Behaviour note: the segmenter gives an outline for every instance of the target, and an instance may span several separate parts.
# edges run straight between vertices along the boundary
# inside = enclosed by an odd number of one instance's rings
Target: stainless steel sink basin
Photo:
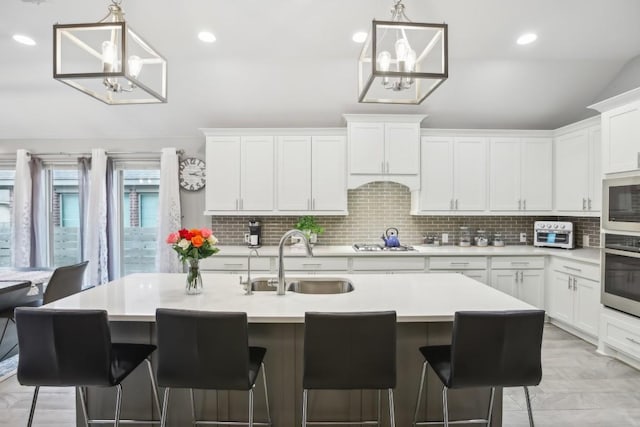
[[[340,294],[350,292],[354,290],[354,286],[349,280],[340,278],[294,278],[286,278],[287,288],[288,291],[305,294]],[[258,278],[251,281],[252,290],[257,292],[264,291],[276,291],[276,283],[274,278]],[[269,285],[269,283],[274,283],[274,285]]]
[[[333,278],[305,278],[303,279],[292,279],[288,285],[287,289],[293,292],[305,294],[339,294],[351,292],[354,290],[353,284],[349,281],[345,279]]]

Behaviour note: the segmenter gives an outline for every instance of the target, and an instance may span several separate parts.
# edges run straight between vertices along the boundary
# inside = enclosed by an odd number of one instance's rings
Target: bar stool
[[[155,349],[154,345],[136,344],[112,343],[107,317],[107,312],[103,310],[57,310],[21,307],[16,309],[15,314],[20,354],[17,372],[18,381],[22,385],[35,386],[33,398],[27,425],[32,425],[39,389],[42,385],[58,387],[73,386],[77,388],[81,401],[85,424],[113,422],[116,427],[120,424],[122,389],[121,383],[137,366],[146,361],[152,385],[155,404],[160,415],[159,400],[149,356]],[[84,387],[88,386],[117,387],[115,414],[114,420],[89,420]],[[156,424],[160,421],[121,420],[128,423],[135,422]]]
[[[541,349],[545,312],[541,310],[524,310],[522,311],[503,311],[495,312],[463,311],[455,313],[451,345],[426,346],[419,349],[425,360],[423,365],[414,418],[413,425],[443,425],[466,423],[485,423],[490,426],[495,388],[524,386],[530,426],[534,426],[529,395],[527,386],[539,385],[542,376],[541,361]],[[449,421],[448,406],[448,390],[472,387],[491,387],[491,393],[487,419]],[[443,422],[435,421],[417,421],[428,363],[443,383]]]
[[[302,421],[302,426],[313,425],[337,425],[352,424],[369,425],[374,424],[379,426],[381,415],[380,391],[384,389],[388,391],[390,426],[395,427],[395,419],[393,397],[393,390],[396,384],[396,311],[382,312],[327,313],[305,313]],[[377,420],[352,422],[325,422],[308,420],[308,400],[309,390],[346,390],[365,389],[378,390]]]
[[[163,403],[162,426],[166,425],[170,388],[183,388],[190,389],[192,424],[237,425],[271,425],[265,370],[263,360],[267,350],[262,347],[249,347],[248,341],[247,313],[212,312],[166,309],[156,309],[156,316],[158,355],[158,368],[157,373],[159,386],[165,387]],[[248,422],[211,421],[197,420],[193,389],[228,390],[241,390],[248,391],[249,399]],[[268,422],[253,422],[253,392],[260,369],[262,370]]]

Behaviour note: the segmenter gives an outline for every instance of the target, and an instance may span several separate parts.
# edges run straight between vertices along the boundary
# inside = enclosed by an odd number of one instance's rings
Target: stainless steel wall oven
[[[605,242],[602,254],[602,288],[601,301],[603,305],[640,317],[640,235],[629,235],[605,234]]]

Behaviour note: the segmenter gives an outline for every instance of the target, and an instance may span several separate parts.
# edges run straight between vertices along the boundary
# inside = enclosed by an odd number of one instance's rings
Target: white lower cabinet
[[[501,291],[517,298],[527,303],[539,308],[544,308],[544,300],[543,296],[544,282],[544,270],[533,270],[513,269],[497,270],[493,269],[491,273],[491,286]]]
[[[349,259],[346,257],[297,257],[285,257],[283,263],[284,261],[285,272],[302,272],[313,273],[317,272],[321,273],[336,272],[347,272],[348,270]],[[276,259],[276,270],[277,268],[277,257]]]
[[[247,272],[248,264],[248,259],[246,256],[230,257],[215,256],[200,260],[200,268],[203,273],[209,272],[222,273],[224,272],[232,274],[244,274]],[[271,271],[272,259],[271,257],[252,257],[251,262],[251,268],[252,272],[267,273]]]
[[[612,349],[631,359],[626,361],[640,368],[640,319],[608,308],[603,308],[600,323],[599,346],[599,351],[610,354],[612,353],[607,350]]]
[[[553,270],[550,275],[550,282],[547,290],[548,294],[548,315],[552,318],[559,320],[580,331],[595,337],[598,333],[598,328],[600,308],[600,283],[594,280],[566,273],[562,271]]]
[[[450,257],[431,257],[429,261],[429,271],[432,273],[459,273],[478,281],[484,284],[488,284],[487,258],[479,256],[469,257],[462,257],[458,256]]]

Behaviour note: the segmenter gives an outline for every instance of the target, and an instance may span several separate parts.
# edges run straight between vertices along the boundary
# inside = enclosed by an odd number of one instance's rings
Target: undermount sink
[[[304,294],[339,294],[351,292],[355,289],[353,285],[348,279],[334,278],[287,278],[286,281],[288,291]],[[276,289],[274,279],[270,278],[259,278],[251,281],[252,291],[275,291]],[[269,283],[274,283],[273,286]]]

